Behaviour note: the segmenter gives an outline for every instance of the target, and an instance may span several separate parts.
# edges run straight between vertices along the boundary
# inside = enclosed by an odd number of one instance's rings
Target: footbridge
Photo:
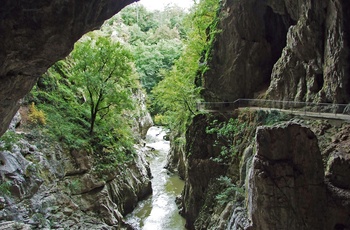
[[[297,115],[304,116],[327,119],[334,119],[350,121],[350,104],[343,104],[321,103],[302,102],[290,101],[269,100],[257,99],[238,99],[232,102],[197,102],[197,109],[200,111],[215,113],[218,112],[231,112],[237,109],[263,110],[267,111],[272,110],[277,110],[286,113]]]

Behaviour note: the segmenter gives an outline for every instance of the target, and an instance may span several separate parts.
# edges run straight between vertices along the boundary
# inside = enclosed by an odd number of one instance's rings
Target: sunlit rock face
[[[72,49],[74,42],[78,40],[83,34],[91,30],[98,28],[104,21],[118,12],[127,5],[138,0],[108,0],[104,1],[96,0],[76,0],[68,1],[54,0],[50,1],[44,0],[21,0],[17,1],[9,0],[5,0],[1,2],[0,11],[0,120],[0,136],[7,128],[12,118],[17,111],[19,106],[19,100],[27,94],[36,82],[37,78],[42,74],[55,62],[67,56]]]

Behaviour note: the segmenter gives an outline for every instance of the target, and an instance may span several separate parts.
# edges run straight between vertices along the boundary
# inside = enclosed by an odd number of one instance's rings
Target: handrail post
[[[337,105],[335,105],[334,108],[334,113],[336,117],[337,114]]]

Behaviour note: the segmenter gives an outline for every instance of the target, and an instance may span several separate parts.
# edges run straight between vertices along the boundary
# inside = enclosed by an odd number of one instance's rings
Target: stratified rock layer
[[[1,1],[0,12],[0,103],[0,136],[6,131],[11,120],[19,108],[19,100],[25,96],[31,89],[36,82],[37,78],[47,70],[52,64],[68,55],[73,48],[73,44],[85,33],[89,31],[97,28],[107,19],[115,14],[127,5],[138,0],[108,0],[104,1],[96,0],[79,0],[67,1],[55,0],[51,1],[41,0],[32,1],[20,0],[18,1],[8,0]]]

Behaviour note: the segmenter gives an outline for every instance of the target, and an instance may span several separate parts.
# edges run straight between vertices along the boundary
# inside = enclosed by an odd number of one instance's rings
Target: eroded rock
[[[327,176],[330,182],[334,185],[340,188],[345,189],[350,189],[350,154],[348,153],[336,152],[331,157],[328,163],[328,169]]]
[[[310,129],[294,123],[286,123],[286,124],[273,127],[258,127],[256,134],[257,150],[253,160],[252,167],[249,178],[249,188],[248,192],[249,206],[249,214],[251,218],[253,229],[286,229],[291,230],[310,229],[324,229],[326,217],[326,188],[324,182],[324,173],[321,155],[318,145],[317,139]]]
[[[199,115],[194,118],[193,123],[186,134],[187,140],[189,140],[186,146],[187,158],[185,185],[182,195],[183,201],[183,213],[186,218],[186,226],[190,229],[195,229],[195,224],[200,212],[205,213],[200,217],[209,216],[212,212],[211,208],[206,205],[213,205],[212,199],[216,199],[206,193],[215,194],[215,182],[218,177],[225,174],[229,165],[217,162],[213,159],[220,155],[220,147],[214,144],[215,140],[216,139],[206,133],[206,128],[209,121],[205,115]]]
[[[290,8],[286,8],[284,1],[263,1],[259,0],[231,1],[223,1],[223,5],[220,15],[221,18],[219,26],[220,33],[216,36],[211,53],[211,59],[208,63],[210,68],[204,75],[204,96],[207,101],[219,100],[220,101],[233,101],[239,98],[253,98],[255,93],[269,86],[273,66],[281,55],[282,51],[286,44],[286,37],[289,27],[295,24],[295,18],[298,16]],[[294,6],[294,3],[289,3]]]

